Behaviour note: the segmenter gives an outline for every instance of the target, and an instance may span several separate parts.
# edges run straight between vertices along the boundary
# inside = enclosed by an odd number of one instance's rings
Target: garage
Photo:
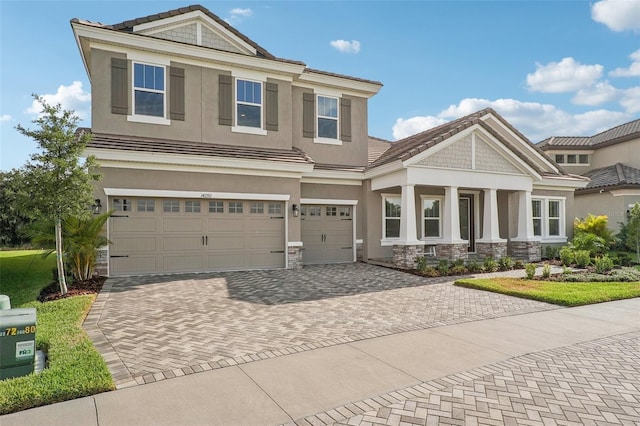
[[[302,204],[300,209],[301,231],[303,246],[303,264],[323,264],[353,262],[355,258],[354,233],[354,220],[355,206],[338,204]]]
[[[231,270],[285,268],[285,202],[278,200],[205,198],[207,199],[178,198],[129,197],[110,197],[109,204],[113,212],[109,222],[109,238],[112,243],[109,248],[110,275],[130,275]]]

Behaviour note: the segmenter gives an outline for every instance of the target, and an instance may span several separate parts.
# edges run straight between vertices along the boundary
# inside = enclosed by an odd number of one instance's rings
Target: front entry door
[[[461,239],[468,241],[468,252],[475,252],[475,234],[474,211],[474,197],[470,194],[461,194],[459,197],[459,207],[460,229],[460,233]]]

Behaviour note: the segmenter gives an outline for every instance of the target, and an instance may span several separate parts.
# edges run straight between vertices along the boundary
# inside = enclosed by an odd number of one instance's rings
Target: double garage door
[[[110,275],[160,274],[165,273],[272,268],[285,268],[285,207],[282,201],[146,198],[114,198],[110,199],[110,207],[115,210],[109,223],[110,255]]]

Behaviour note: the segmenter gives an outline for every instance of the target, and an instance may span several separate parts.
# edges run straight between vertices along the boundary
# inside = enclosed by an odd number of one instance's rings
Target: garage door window
[[[224,205],[223,201],[209,201],[209,213],[224,213]]]
[[[282,214],[282,204],[280,203],[269,203],[268,210],[269,208],[269,214]]]
[[[351,208],[349,207],[341,207],[340,210],[339,215],[342,217],[350,217],[351,215]]]
[[[116,211],[131,211],[131,200],[127,199],[122,199],[117,198],[113,199],[113,209]]]
[[[321,216],[321,207],[317,206],[313,206],[309,208],[309,216]]]
[[[229,204],[229,213],[243,213],[243,203],[239,201],[230,201]]]
[[[164,200],[163,203],[163,212],[168,213],[175,213],[180,212],[180,205],[179,200]]]
[[[255,214],[263,214],[264,212],[264,203],[258,202],[252,202],[250,205],[250,213]]]
[[[326,207],[326,216],[337,216],[337,207],[328,207],[330,206]]]
[[[185,201],[185,212],[190,213],[200,213],[201,211],[201,203],[198,199],[198,201]]]
[[[154,212],[155,208],[155,200],[153,199],[138,199],[137,202],[137,211],[140,212]]]

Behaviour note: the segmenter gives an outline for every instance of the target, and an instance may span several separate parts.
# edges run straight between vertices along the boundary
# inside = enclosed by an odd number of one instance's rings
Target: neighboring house
[[[640,119],[620,125],[591,137],[550,137],[537,145],[568,171],[588,177],[590,181],[587,186],[576,190],[574,212],[576,217],[583,218],[589,214],[609,216],[609,226],[616,231],[620,222],[625,222],[630,209],[636,202],[640,202]]]
[[[96,184],[95,197],[115,212],[108,223],[108,274],[124,275],[268,268],[296,268],[303,264],[353,262],[358,258],[392,260],[399,266],[410,267],[423,250],[442,259],[467,258],[469,252],[500,257],[506,254],[532,260],[540,257],[540,243],[565,243],[573,214],[573,190],[587,185],[586,179],[568,175],[490,108],[397,142],[391,143],[367,136],[367,103],[383,86],[378,82],[311,69],[301,62],[277,58],[203,7],[192,6],[111,25],[73,19],[71,23],[92,87],[92,129],[93,138],[86,151],[97,158],[104,179]]]

